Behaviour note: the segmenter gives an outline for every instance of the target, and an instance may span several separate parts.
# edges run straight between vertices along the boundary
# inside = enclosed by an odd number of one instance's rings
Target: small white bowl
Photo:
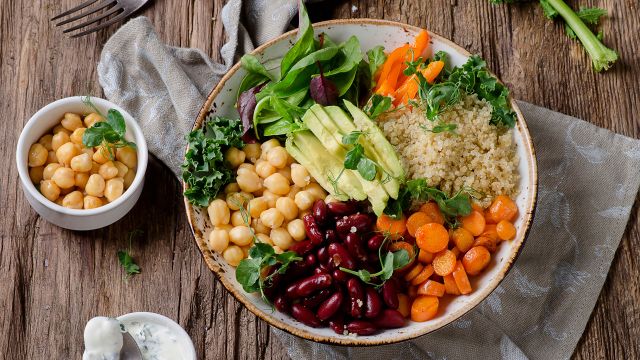
[[[126,136],[127,140],[136,142],[137,148],[137,155],[138,161],[135,178],[130,187],[115,201],[94,209],[71,209],[63,207],[45,198],[34,185],[29,177],[28,158],[28,153],[30,146],[38,141],[41,136],[49,132],[54,126],[58,125],[65,112],[71,112],[85,114],[93,111],[90,107],[83,103],[81,95],[61,99],[47,105],[32,116],[26,124],[20,135],[17,145],[16,154],[16,162],[20,179],[24,193],[29,203],[38,214],[55,225],[72,230],[91,230],[108,226],[126,215],[136,203],[142,191],[148,160],[148,150],[142,131],[131,115],[117,105],[101,98],[91,97],[91,100],[95,107],[105,114],[112,108],[117,109],[124,117],[127,131]]]
[[[150,323],[166,327],[171,331],[184,351],[183,355],[183,359],[191,359],[196,360],[196,350],[190,337],[180,325],[171,319],[159,314],[148,312],[133,312],[117,317],[117,320],[121,322],[126,328],[126,324],[133,322]]]

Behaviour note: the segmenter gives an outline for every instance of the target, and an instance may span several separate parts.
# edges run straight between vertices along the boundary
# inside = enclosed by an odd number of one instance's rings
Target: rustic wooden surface
[[[83,233],[64,230],[45,222],[30,208],[22,193],[14,163],[17,137],[27,119],[42,106],[61,97],[84,94],[102,95],[97,81],[96,66],[102,46],[118,26],[80,39],[67,39],[46,20],[80,1],[76,0],[56,1],[0,1],[0,108],[1,158],[0,197],[2,212],[0,222],[0,359],[79,359],[82,353],[82,328],[88,319],[99,314],[115,316],[132,311],[154,311],[178,320],[193,339],[201,358],[287,359],[286,352],[269,331],[267,324],[253,316],[228,294],[205,265],[191,237],[183,211],[179,184],[158,161],[151,161],[143,195],[133,211],[110,228]],[[329,1],[310,7],[314,20],[353,17],[385,18],[427,27],[484,56],[491,68],[510,86],[515,97],[575,116],[630,137],[639,138],[640,84],[640,9],[635,0],[574,0],[572,6],[599,5],[609,9],[612,18],[604,24],[606,42],[619,51],[622,59],[611,72],[594,74],[581,47],[564,36],[561,26],[546,20],[537,5],[491,6],[487,0],[363,1]],[[640,266],[638,200],[596,308],[574,355],[578,359],[640,358]],[[224,41],[220,12],[223,1],[203,0],[185,1],[165,0],[150,3],[141,11],[155,23],[161,37],[174,46],[199,47],[218,61],[218,49]],[[144,272],[125,282],[115,252],[127,246],[127,232],[137,228],[144,230],[144,236],[133,241],[133,254]]]

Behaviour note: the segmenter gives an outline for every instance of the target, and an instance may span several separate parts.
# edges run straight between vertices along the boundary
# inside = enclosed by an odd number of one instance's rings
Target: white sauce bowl
[[[29,203],[38,214],[55,225],[72,230],[91,230],[108,226],[121,218],[131,210],[139,198],[143,188],[145,174],[148,161],[148,149],[142,131],[132,116],[118,106],[102,98],[90,97],[95,107],[105,114],[112,108],[117,109],[124,117],[127,131],[126,136],[127,140],[136,142],[137,148],[137,155],[138,161],[135,178],[130,187],[115,201],[94,209],[71,209],[63,207],[45,198],[38,190],[32,182],[29,175],[28,160],[28,152],[31,145],[37,142],[41,136],[49,132],[54,126],[58,125],[65,112],[85,114],[93,111],[90,107],[84,104],[80,95],[61,99],[47,105],[32,116],[26,124],[20,135],[17,145],[16,154],[16,162],[20,179],[24,193]]]

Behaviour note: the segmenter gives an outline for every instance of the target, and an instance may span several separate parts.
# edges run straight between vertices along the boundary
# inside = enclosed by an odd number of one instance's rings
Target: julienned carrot
[[[421,30],[418,34],[415,39],[415,42],[413,47],[414,55],[415,58],[422,56],[426,49],[427,49],[430,38],[429,33],[425,30]]]
[[[397,48],[390,53],[382,66],[382,70],[380,71],[377,83],[379,84],[384,82],[388,77],[392,69],[393,65],[397,62],[403,62],[406,55],[410,47],[408,44],[406,44]]]
[[[418,79],[415,74],[407,78],[407,79],[394,93],[394,105],[398,105],[401,103],[408,103],[408,100],[416,98],[419,88]],[[435,61],[428,64],[426,68],[420,71],[429,84],[433,84],[433,83],[444,67],[444,61]]]

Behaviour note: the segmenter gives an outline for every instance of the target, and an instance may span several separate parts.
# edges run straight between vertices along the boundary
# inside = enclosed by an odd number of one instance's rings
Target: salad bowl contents
[[[508,271],[524,241],[532,217],[536,194],[536,160],[526,126],[506,87],[488,71],[482,59],[429,32],[396,23],[369,20],[328,22],[312,25],[302,7],[298,35],[288,33],[243,58],[211,93],[190,136],[183,170],[186,209],[197,242],[207,262],[227,288],[254,313],[275,326],[314,341],[353,345],[367,345],[397,342],[428,333],[457,319],[491,293]]]

